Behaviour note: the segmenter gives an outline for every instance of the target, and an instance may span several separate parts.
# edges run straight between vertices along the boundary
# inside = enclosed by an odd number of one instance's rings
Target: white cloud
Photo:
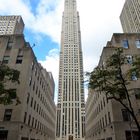
[[[82,43],[84,63],[84,71],[91,71],[98,63],[101,53],[103,46],[105,46],[108,40],[110,40],[113,33],[116,32],[122,32],[121,25],[119,20],[119,16],[121,12],[122,7],[125,1],[126,0],[95,0],[97,1],[91,0],[77,0],[78,12],[79,10],[80,18],[81,29],[82,39]],[[1,0],[0,3],[0,13],[3,14],[18,14],[22,15],[26,27],[36,33],[42,33],[48,35],[51,39],[59,44],[60,44],[61,23],[62,17],[62,12],[64,8],[64,0],[40,0],[40,4],[38,5],[36,10],[36,14],[32,14],[31,6],[29,6],[29,0],[28,0],[28,4],[26,4],[21,0]],[[58,81],[58,51],[56,54],[51,52],[50,53],[47,57],[46,55],[46,60],[42,63],[46,68],[48,70],[53,72],[54,77],[55,81]]]
[[[61,25],[60,26],[61,22],[61,18],[62,8],[61,8],[62,6],[61,1],[53,0],[40,0],[40,2],[36,10],[36,18],[34,24],[33,22],[31,26],[28,27],[31,29],[36,32],[40,32],[49,36],[50,36],[51,39],[56,42],[59,43],[60,41]]]
[[[96,66],[98,63],[99,58],[101,54],[102,48],[106,45],[107,41],[111,39],[112,34],[115,32],[122,32],[121,27],[119,20],[119,16],[121,12],[122,7],[125,0],[105,0],[107,1],[100,0],[96,1],[86,0],[81,0],[83,1],[78,0],[78,7],[80,14],[81,24],[82,42],[83,46],[84,62],[85,70],[92,70],[92,68]]]

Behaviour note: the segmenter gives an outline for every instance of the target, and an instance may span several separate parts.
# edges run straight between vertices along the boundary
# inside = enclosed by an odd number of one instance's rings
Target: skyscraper
[[[80,29],[79,14],[77,11],[76,0],[65,0],[64,9],[62,20],[61,44],[60,56],[59,75],[59,85],[57,111],[56,136],[57,140],[83,140],[85,135],[85,108],[84,95],[83,74],[83,62],[81,44],[81,34]]]
[[[140,0],[126,0],[120,16],[120,20],[122,25],[123,31],[126,33],[133,33],[140,32]]]

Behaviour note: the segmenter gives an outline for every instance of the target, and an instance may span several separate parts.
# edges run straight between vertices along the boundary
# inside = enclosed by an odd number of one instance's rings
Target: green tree
[[[133,73],[136,74],[132,76],[138,76],[140,69],[140,58],[137,58],[135,62],[133,63],[132,68],[128,70],[124,70],[124,67],[123,67],[126,61],[126,57],[123,54],[123,50],[119,48],[106,60],[105,65],[100,66],[96,67],[91,73],[87,74],[90,75],[89,82],[89,88],[93,89],[102,93],[105,94],[108,100],[114,100],[118,102],[128,111],[132,118],[135,122],[137,126],[139,133],[139,140],[140,138],[140,125],[138,121],[137,117],[134,111],[131,100],[130,93],[129,93],[131,89],[129,89],[129,85],[134,81],[129,80]],[[127,105],[126,103],[127,101]]]
[[[12,82],[13,83],[18,83],[19,85],[19,71],[14,69],[12,69],[5,65],[0,65],[0,104],[4,104],[5,105],[13,103],[14,100],[16,100],[16,104],[19,104],[20,102],[16,94],[16,90],[12,88],[8,88],[8,86],[7,85]]]

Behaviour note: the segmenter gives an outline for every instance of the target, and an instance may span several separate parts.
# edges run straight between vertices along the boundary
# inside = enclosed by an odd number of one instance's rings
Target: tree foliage
[[[126,62],[126,58],[127,59],[123,54],[123,50],[119,48],[106,60],[106,61],[104,65],[100,65],[95,68],[90,74],[89,72],[90,77],[89,82],[89,88],[90,88],[105,94],[108,100],[109,100],[113,99],[121,104],[129,113],[132,117],[136,124],[139,131],[140,133],[140,126],[136,116],[132,105],[129,90],[131,90],[127,88],[130,87],[127,85],[131,84],[131,77],[134,72],[138,76],[140,69],[140,58],[137,57],[133,63],[132,67],[128,70],[124,70],[123,67]],[[126,103],[127,100],[127,105]]]
[[[9,68],[7,65],[0,65],[0,104],[4,104],[5,105],[13,103],[14,100],[16,100],[16,104],[19,104],[20,102],[16,94],[16,89],[12,88],[8,88],[8,85],[12,83],[16,83],[19,84],[19,71],[14,69]]]
[[[96,67],[90,74],[89,88],[95,89],[99,91],[103,91],[105,92],[107,97],[110,98],[114,98],[114,97],[118,99],[125,98],[121,95],[125,95],[126,89],[126,85],[130,84],[129,83],[127,79],[126,81],[127,75],[122,72],[122,66],[125,62],[125,58],[122,54],[122,50],[120,49],[119,48],[116,52],[109,57],[104,65]]]

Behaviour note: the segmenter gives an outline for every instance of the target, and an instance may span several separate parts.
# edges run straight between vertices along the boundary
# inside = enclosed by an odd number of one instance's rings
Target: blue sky
[[[55,102],[57,99],[58,77],[59,57],[60,42],[61,34],[61,26],[62,14],[64,7],[64,0],[0,0],[0,15],[21,15],[23,19],[25,24],[25,28],[24,32],[26,41],[30,42],[31,46],[35,43],[35,47],[33,49],[38,61],[45,67],[47,71],[51,71],[53,74],[56,86],[56,91]],[[117,32],[118,33],[122,32],[121,23],[120,25],[119,17],[125,0],[77,0],[77,5],[80,16],[81,31],[82,41],[83,56],[84,62],[84,71],[91,71],[98,63],[101,54],[102,48],[106,45],[107,41],[111,39],[112,34]],[[85,89],[86,96],[87,98],[87,89]]]
[[[29,41],[31,46],[34,46],[33,48],[34,52],[37,57],[38,60],[41,61],[39,60],[44,61],[46,59],[46,55],[48,55],[49,51],[53,49],[59,49],[59,44],[55,42],[53,42],[49,36],[44,34],[39,33],[37,34],[32,33],[30,30],[25,28],[24,32],[26,41]],[[35,43],[35,46],[34,45]]]

